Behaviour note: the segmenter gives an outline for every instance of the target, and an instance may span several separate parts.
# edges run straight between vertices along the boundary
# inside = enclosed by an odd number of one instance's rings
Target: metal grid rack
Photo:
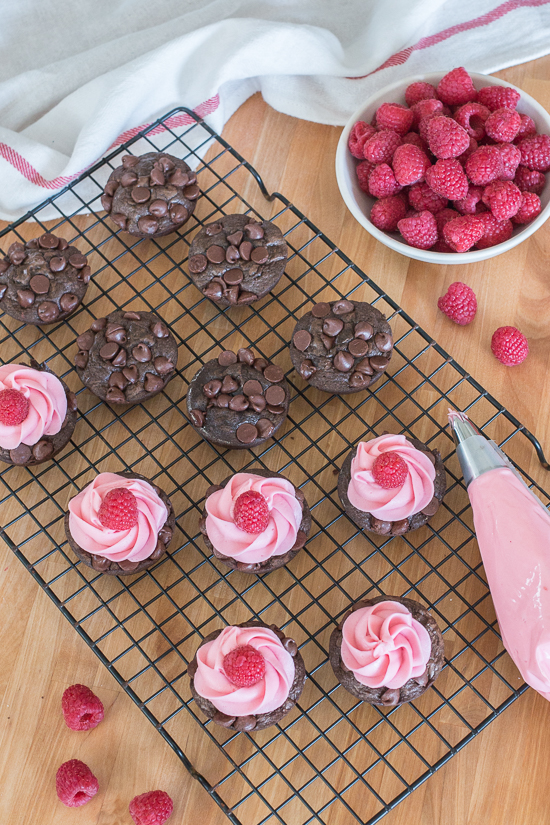
[[[376,822],[457,752],[526,689],[502,645],[473,530],[471,510],[446,422],[448,405],[462,409],[521,466],[527,463],[533,445],[546,466],[539,443],[281,194],[268,195],[258,174],[221,138],[187,110],[176,110],[141,133],[1,235],[4,251],[13,240],[33,238],[44,229],[57,232],[90,256],[94,276],[83,306],[67,321],[42,330],[0,317],[0,339],[3,362],[30,356],[48,363],[78,394],[80,417],[72,442],[57,460],[31,469],[9,467],[2,471],[1,504],[14,515],[3,529],[3,539],[235,825]],[[445,634],[446,665],[436,684],[414,703],[390,711],[361,704],[337,684],[326,656],[333,625],[356,599],[382,593],[412,596],[429,606]],[[309,676],[298,706],[278,725],[256,734],[230,732],[205,721],[191,697],[185,669],[201,640],[215,628],[253,618],[276,623],[298,642]],[[313,527],[308,543],[289,566],[262,578],[221,570],[202,544],[197,522],[206,489],[230,473],[259,467],[284,472],[305,494],[313,513]],[[145,573],[122,579],[100,575],[76,562],[64,537],[63,518],[68,500],[100,471],[124,469],[142,472],[170,494],[177,516],[177,533],[167,556]],[[341,512],[336,490],[337,472],[349,448],[361,438],[386,431],[410,433],[442,451],[448,475],[448,491],[443,505],[427,526],[402,538],[368,537]],[[200,366],[222,349],[248,346],[285,367],[292,392],[289,418],[276,440],[252,451],[221,450],[202,441],[188,423],[184,406],[187,384]],[[371,302],[389,317],[396,344],[389,372],[371,390],[336,398],[308,387],[292,370],[287,347],[295,321],[316,302],[344,296]],[[126,409],[108,407],[81,387],[72,366],[76,338],[92,321],[117,307],[158,311],[168,322],[179,343],[179,370],[163,393],[143,405]],[[236,211],[272,219],[283,231],[291,253],[285,275],[273,292],[253,306],[221,311],[197,291],[186,275],[187,249],[198,225]],[[169,151],[196,166],[202,193],[194,216],[178,233],[156,241],[116,234],[99,209],[102,187],[124,151],[140,154],[151,149]],[[546,505],[549,497],[527,477]]]

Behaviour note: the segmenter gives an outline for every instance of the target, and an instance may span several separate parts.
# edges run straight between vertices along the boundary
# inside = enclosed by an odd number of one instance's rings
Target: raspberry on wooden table
[[[501,221],[513,217],[519,210],[522,203],[522,194],[515,184],[509,181],[495,181],[484,188],[482,199],[496,218]]]
[[[474,185],[485,186],[493,181],[501,178],[503,173],[503,162],[501,153],[496,146],[481,146],[468,157],[464,168],[469,179]]]
[[[457,252],[465,252],[472,248],[483,236],[485,229],[484,223],[478,215],[463,215],[446,223],[443,229],[443,239]]]
[[[439,159],[456,158],[466,151],[470,144],[470,139],[468,134],[464,128],[452,118],[441,115],[436,115],[428,121],[427,128],[428,143],[431,151]]]
[[[268,504],[264,496],[260,493],[256,491],[251,490],[240,494],[235,503],[233,515],[234,522],[239,529],[252,534],[257,534],[265,531],[269,523],[270,516]]]
[[[499,108],[490,114],[485,123],[485,132],[491,138],[499,142],[511,142],[517,135],[521,126],[521,119],[519,113],[513,109],[503,108]]]
[[[436,98],[436,88],[431,84],[424,81],[416,81],[409,85],[405,91],[405,100],[407,105],[411,107],[422,100]]]
[[[404,197],[401,194],[377,200],[372,207],[370,214],[370,220],[378,229],[391,232],[396,230],[398,222],[405,217],[407,209]]]
[[[521,154],[521,164],[525,166],[529,169],[541,172],[547,172],[550,168],[550,135],[543,134],[523,139],[517,144]]]
[[[419,213],[403,219],[398,222],[398,228],[401,234],[408,244],[416,248],[425,249],[430,249],[438,240],[437,224],[434,215],[430,212],[425,210]]]
[[[98,781],[88,766],[80,760],[73,759],[62,764],[59,768],[56,774],[56,790],[58,798],[68,807],[79,807],[85,804],[93,798],[97,792],[99,787]]]
[[[242,688],[251,687],[263,679],[265,672],[265,660],[262,654],[251,645],[242,645],[235,648],[224,656],[222,667],[226,676],[232,684]]]
[[[460,106],[477,99],[477,92],[474,86],[471,78],[464,67],[459,67],[452,70],[441,79],[437,87],[437,96],[443,103],[452,106]]]
[[[136,497],[129,489],[122,487],[117,487],[108,491],[103,500],[98,511],[98,518],[103,527],[118,531],[130,529],[136,525],[138,521],[138,513]]]
[[[428,168],[426,172],[426,182],[435,193],[443,197],[453,200],[460,200],[468,195],[468,180],[463,168],[458,160],[454,158],[436,160],[435,164]]]
[[[62,710],[65,722],[70,729],[79,731],[82,730],[90,730],[96,727],[104,718],[104,708],[100,699],[86,686],[80,684],[76,684],[67,688],[64,692],[62,698]]]
[[[522,192],[522,203],[518,211],[511,219],[513,224],[524,224],[528,223],[540,214],[541,210],[541,202],[539,196],[534,193],[528,192]]]
[[[379,454],[373,463],[372,470],[373,480],[384,489],[394,489],[402,486],[408,475],[408,467],[404,459],[396,451],[389,451]]]
[[[474,292],[469,286],[461,282],[454,282],[449,287],[445,295],[438,299],[437,305],[439,309],[453,321],[459,325],[467,325],[474,319],[477,309],[477,300]]]
[[[526,337],[516,328],[509,326],[505,326],[497,329],[493,334],[491,342],[491,349],[495,357],[503,364],[509,366],[517,365],[523,362],[529,353],[529,346]]]
[[[491,212],[486,212],[477,216],[483,220],[484,228],[484,233],[480,240],[475,245],[477,249],[485,249],[508,240],[512,235],[513,231],[513,227],[512,223],[509,219],[502,221],[497,220]]]
[[[28,399],[21,391],[15,389],[7,388],[0,391],[0,424],[7,426],[16,426],[22,423],[28,417],[30,406]]]
[[[171,815],[173,810],[173,803],[171,798],[166,792],[159,790],[153,790],[137,796],[132,799],[129,805],[129,812],[135,824],[136,825],[163,825]]]
[[[510,87],[496,86],[487,86],[479,89],[477,95],[477,101],[492,111],[505,107],[509,109],[515,109],[520,98],[520,94],[514,89]]]
[[[391,103],[385,102],[379,107],[376,113],[376,123],[379,129],[389,129],[401,135],[406,134],[412,127],[414,116],[411,110],[398,103]]]

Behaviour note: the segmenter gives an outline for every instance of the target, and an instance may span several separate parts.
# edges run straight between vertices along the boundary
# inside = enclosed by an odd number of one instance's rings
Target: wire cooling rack
[[[4,252],[12,241],[33,238],[45,229],[59,233],[89,256],[94,275],[83,306],[66,321],[42,330],[0,317],[0,340],[3,362],[30,356],[45,362],[77,392],[80,416],[72,442],[56,460],[31,469],[9,467],[2,471],[3,536],[15,554],[235,825],[376,822],[457,752],[527,688],[502,645],[473,530],[472,515],[446,422],[448,405],[462,409],[521,466],[527,463],[533,445],[547,468],[540,446],[531,435],[281,194],[267,195],[260,177],[244,159],[192,113],[176,109],[0,235]],[[446,665],[435,685],[415,702],[397,709],[378,709],[359,702],[337,684],[326,655],[331,630],[355,600],[383,593],[410,596],[428,605],[444,632]],[[205,722],[190,694],[186,668],[201,640],[215,628],[255,618],[277,625],[298,642],[309,676],[298,706],[276,726],[256,734],[236,733]],[[288,566],[261,578],[219,568],[199,537],[198,518],[207,488],[231,473],[258,467],[282,472],[303,490],[312,510],[313,528],[307,545]],[[65,540],[62,522],[68,501],[99,472],[126,469],[144,474],[170,494],[177,516],[177,533],[167,556],[146,572],[126,579],[100,575],[76,561]],[[351,446],[361,439],[387,431],[414,435],[442,452],[448,475],[448,494],[428,526],[401,538],[368,537],[341,512],[336,490],[338,470]],[[289,418],[275,440],[251,451],[222,450],[203,442],[187,421],[185,402],[187,384],[200,366],[223,349],[248,346],[285,367],[292,391]],[[389,317],[396,343],[390,370],[371,390],[335,398],[311,388],[292,371],[287,348],[295,322],[315,302],[346,296],[372,303]],[[164,392],[144,404],[127,409],[109,407],[82,388],[72,366],[76,336],[114,308],[158,311],[169,324],[179,344],[179,370]],[[235,211],[272,219],[284,232],[291,253],[285,275],[273,292],[253,306],[221,311],[197,291],[186,274],[187,251],[198,226]],[[100,210],[101,187],[125,150],[137,154],[153,149],[171,151],[197,168],[202,195],[193,218],[179,232],[159,240],[138,240],[114,231]],[[549,496],[526,477],[547,505]]]

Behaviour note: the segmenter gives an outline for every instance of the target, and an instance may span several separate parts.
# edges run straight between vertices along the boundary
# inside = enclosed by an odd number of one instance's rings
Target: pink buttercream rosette
[[[386,521],[401,521],[419,512],[428,505],[434,495],[435,468],[426,454],[416,448],[402,435],[387,434],[359,444],[351,465],[350,481],[348,487],[348,498],[353,507],[364,512],[370,513],[376,518]],[[389,451],[398,453],[407,465],[408,471],[407,478],[400,488],[385,489],[375,482],[372,472],[373,464],[379,455]]]
[[[266,478],[250,473],[236,473],[222,489],[214,492],[207,497],[205,506],[207,513],[205,528],[210,542],[223,555],[247,564],[264,562],[274,556],[282,556],[294,547],[302,518],[302,506],[296,497],[292,483],[282,478],[272,477]],[[251,490],[260,493],[266,500],[269,510],[269,522],[267,528],[262,533],[252,534],[240,529],[233,520],[233,513],[236,501],[240,495]]]
[[[124,477],[113,473],[101,473],[75,497],[69,501],[69,530],[74,541],[85,551],[93,555],[102,556],[114,562],[129,561],[138,562],[148,558],[156,548],[159,532],[167,520],[169,514],[166,506],[150,484],[144,480]],[[129,490],[135,495],[138,513],[137,525],[125,530],[114,530],[104,527],[99,520],[98,513],[105,496],[110,490],[122,487]]]
[[[194,677],[194,686],[197,693],[212,703],[217,710],[229,716],[242,716],[257,715],[272,712],[281,706],[287,699],[295,677],[295,666],[293,658],[285,649],[276,634],[267,627],[249,627],[227,626],[215,640],[205,643],[199,648],[196,655],[197,667]],[[250,645],[261,653],[265,661],[265,675],[259,682],[250,687],[236,687],[226,676],[223,670],[223,661],[225,656],[238,646]]]
[[[50,372],[38,370],[18,364],[7,364],[0,367],[0,390],[10,389],[19,390],[29,401],[29,411],[27,416],[19,425],[8,425],[0,424],[0,447],[6,450],[12,450],[23,444],[30,446],[34,445],[44,436],[51,436],[60,432],[67,414],[67,400],[64,388],[60,380]]]
[[[428,633],[421,623],[414,619],[408,609],[397,601],[383,601],[354,611],[345,621],[342,628],[341,658],[344,665],[350,670],[357,681],[370,688],[386,687],[392,689],[400,688],[412,678],[416,678],[424,674],[431,652],[431,641]]]

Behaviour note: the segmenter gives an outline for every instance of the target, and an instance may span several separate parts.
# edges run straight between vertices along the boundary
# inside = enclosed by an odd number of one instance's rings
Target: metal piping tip
[[[448,413],[449,423],[455,443],[458,445],[462,443],[467,439],[475,435],[481,435],[480,431],[470,420],[464,412],[449,408]]]
[[[509,461],[496,444],[487,438],[470,420],[464,412],[449,409],[448,414],[450,426],[456,446],[456,450],[467,487],[477,477],[490,470],[510,466]]]

